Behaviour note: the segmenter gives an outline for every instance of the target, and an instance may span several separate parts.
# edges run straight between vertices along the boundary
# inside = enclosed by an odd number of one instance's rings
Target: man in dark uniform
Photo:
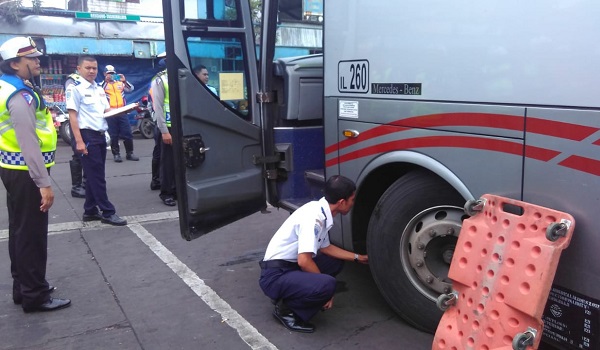
[[[71,193],[72,197],[79,198],[85,198],[85,186],[86,180],[81,163],[81,155],[76,151],[74,146],[75,142],[71,138],[71,146],[73,150],[72,160],[69,160],[72,183]],[[69,75],[65,83],[65,90],[72,84],[76,81],[83,79],[76,72],[70,75]]]
[[[267,248],[264,259],[259,263],[262,269],[259,284],[265,294],[272,299],[275,304],[274,315],[288,330],[309,333],[314,332],[315,326],[307,322],[320,310],[326,310],[332,308],[336,282],[335,276],[342,270],[344,260],[368,264],[368,256],[347,251],[331,244],[328,233],[333,224],[333,218],[338,214],[346,215],[354,205],[356,186],[350,179],[340,175],[336,175],[329,178],[325,186],[324,197],[317,201],[310,202],[297,209],[282,225],[272,238]]]
[[[168,77],[166,69],[156,75],[151,84],[152,100],[158,128],[160,132],[162,141],[161,145],[160,174],[160,182],[161,188],[159,196],[165,205],[172,206],[176,206],[176,195],[172,138],[170,133],[171,123],[168,87]]]
[[[87,177],[86,190],[86,196],[84,207],[83,221],[99,220],[104,223],[119,226],[126,225],[127,221],[118,216],[114,206],[109,200],[107,195],[105,173],[106,151],[107,145],[105,135],[108,126],[103,114],[111,109],[104,91],[95,81],[98,71],[97,60],[91,56],[81,56],[78,60],[77,72],[83,79],[76,81],[67,87],[66,94],[66,105],[69,115],[73,141],[75,149],[82,157],[81,159],[84,171]]]
[[[41,75],[39,56],[43,55],[36,48],[35,44],[29,37],[17,37],[9,40],[0,46],[0,70],[5,74],[0,77],[0,125],[3,125],[0,140],[0,176],[7,192],[7,203],[9,219],[9,252],[13,282],[13,302],[22,306],[24,312],[51,311],[69,307],[71,300],[50,297],[55,287],[50,286],[46,279],[48,221],[48,210],[52,206],[54,197],[49,174],[49,169],[54,163],[57,138],[51,115],[45,105],[40,93],[34,89],[29,79]]]

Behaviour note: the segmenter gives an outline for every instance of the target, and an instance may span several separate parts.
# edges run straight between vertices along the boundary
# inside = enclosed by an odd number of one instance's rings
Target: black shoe
[[[65,308],[71,305],[71,300],[67,299],[51,298],[48,301],[40,305],[36,306],[27,307],[23,307],[23,311],[26,313],[36,312],[37,311],[42,312],[53,311]]]
[[[288,330],[297,332],[308,333],[313,333],[315,330],[315,326],[309,323],[302,320],[291,312],[283,313],[277,305],[272,315],[281,322]]]
[[[72,197],[79,198],[85,198],[85,189],[81,186],[79,185],[75,185],[77,186],[72,186],[71,193]]]
[[[13,300],[14,304],[18,305],[22,304],[22,296],[20,296],[20,295],[16,297],[13,294]],[[56,289],[57,288],[49,284],[48,288],[48,292],[50,293],[53,293]]]
[[[153,190],[160,190],[161,186],[160,182],[158,181],[152,180],[150,184],[150,189]]]
[[[122,158],[121,158],[120,154],[114,154],[114,161],[118,163],[122,162]]]
[[[87,222],[92,221],[96,221],[101,220],[104,218],[98,213],[94,213],[96,214],[83,214],[82,219],[82,221]]]
[[[132,153],[127,153],[126,155],[126,159],[132,161],[139,161],[139,157],[136,156]]]
[[[163,201],[164,204],[168,206],[175,206],[177,205],[176,201],[172,198],[164,198]]]
[[[100,222],[116,226],[122,226],[127,225],[127,221],[124,219],[115,214],[110,215],[112,216],[106,217],[102,217]]]

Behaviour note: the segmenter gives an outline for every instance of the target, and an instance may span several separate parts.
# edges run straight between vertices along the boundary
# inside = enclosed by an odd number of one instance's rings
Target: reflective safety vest
[[[170,113],[169,96],[168,77],[166,69],[165,70],[160,72],[155,76],[161,79],[164,87],[164,97],[163,108],[165,115],[166,125],[169,129],[171,126],[171,118]]]
[[[116,108],[125,106],[125,102],[124,94],[125,84],[120,81],[114,81],[110,83],[105,81],[103,86],[111,108]]]
[[[50,112],[40,102],[40,96],[27,86],[23,82],[18,76],[5,74],[0,79],[0,167],[9,169],[24,170],[28,170],[28,168],[18,143],[16,135],[8,108],[8,102],[10,98],[20,91],[28,91],[33,97],[36,110],[35,117],[36,119],[35,124],[37,137],[46,167],[49,168],[55,164],[55,154],[57,143],[57,135]]]

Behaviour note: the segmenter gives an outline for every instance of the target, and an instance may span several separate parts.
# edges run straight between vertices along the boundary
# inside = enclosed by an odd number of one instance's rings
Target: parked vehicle
[[[132,133],[139,133],[143,138],[150,139],[154,137],[155,127],[156,125],[154,117],[154,112],[151,105],[148,100],[148,96],[144,96],[139,102],[138,106],[136,109],[135,119],[135,123],[132,127]]]
[[[600,349],[600,236],[597,225],[600,182],[600,100],[597,93],[600,53],[593,44],[600,35],[600,1],[530,0],[450,1],[324,0],[323,55],[274,59],[281,31],[276,0],[263,1],[261,47],[256,50],[252,13],[247,0],[163,2],[170,106],[177,186],[181,235],[189,241],[266,207],[265,202],[291,211],[318,196],[326,178],[340,173],[357,183],[356,203],[349,215],[335,218],[336,224],[329,233],[331,242],[348,250],[368,253],[371,273],[384,298],[401,317],[419,329],[434,332],[442,313],[436,306],[437,297],[453,289],[447,273],[455,250],[471,248],[457,246],[466,201],[490,193],[572,213],[578,225],[568,248],[563,252],[544,312],[544,340],[562,349]],[[219,68],[220,97],[213,95],[193,74],[195,64],[209,61]],[[224,107],[223,99],[246,99],[247,111]],[[504,281],[520,280],[528,272],[515,268]],[[514,283],[514,298],[529,293],[528,282],[526,290]],[[537,252],[518,251],[517,255],[536,258]],[[486,239],[486,232],[472,232],[474,239]],[[481,257],[489,260],[491,254],[483,249]],[[548,225],[552,220],[543,218],[538,225]],[[521,246],[516,239],[511,245],[516,251]],[[504,300],[502,293],[489,295]]]
[[[62,110],[59,106],[55,105],[50,109],[54,123],[58,134],[61,139],[65,142],[69,144],[71,139],[71,130],[69,124],[69,118],[68,113]]]

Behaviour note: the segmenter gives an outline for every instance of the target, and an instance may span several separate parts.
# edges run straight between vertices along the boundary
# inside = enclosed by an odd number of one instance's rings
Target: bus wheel
[[[370,219],[367,236],[367,246],[370,267],[376,283],[384,297],[395,311],[404,319],[417,328],[431,333],[435,332],[442,313],[435,305],[439,295],[452,293],[451,282],[448,278],[448,271],[462,222],[466,216],[462,207],[465,201],[456,191],[441,179],[427,171],[413,171],[400,178],[388,188],[379,200]]]

